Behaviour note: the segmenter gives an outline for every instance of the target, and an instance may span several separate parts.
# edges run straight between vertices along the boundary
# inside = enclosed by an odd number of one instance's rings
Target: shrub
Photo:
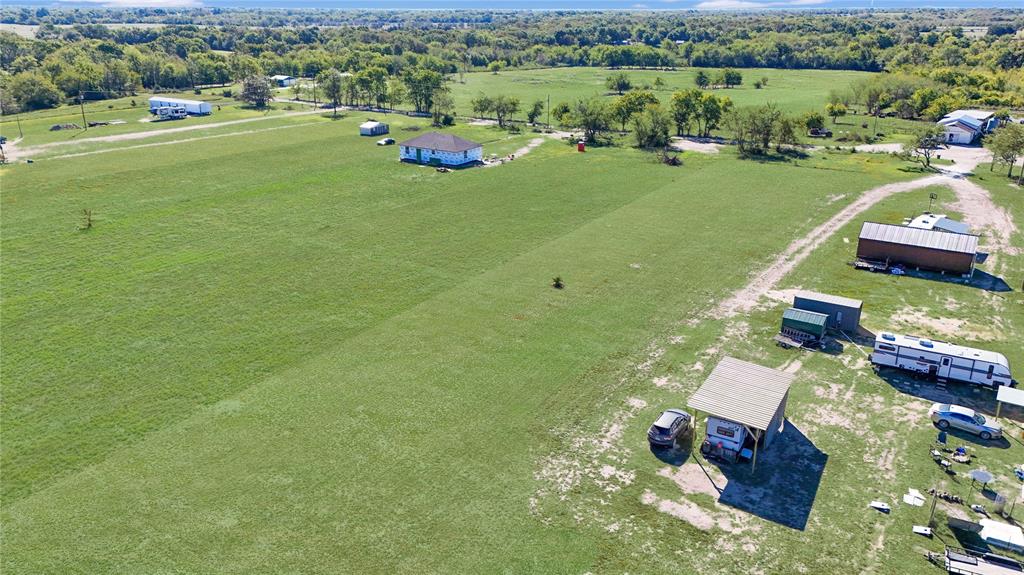
[[[222,96],[226,98],[230,98],[234,95],[231,89],[226,89],[222,91]]]

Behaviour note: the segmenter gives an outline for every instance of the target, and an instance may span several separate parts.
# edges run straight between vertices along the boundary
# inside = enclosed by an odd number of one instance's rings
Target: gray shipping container
[[[838,329],[852,334],[858,331],[863,304],[860,300],[808,291],[800,291],[794,297],[793,308],[829,315],[828,327],[832,329]]]

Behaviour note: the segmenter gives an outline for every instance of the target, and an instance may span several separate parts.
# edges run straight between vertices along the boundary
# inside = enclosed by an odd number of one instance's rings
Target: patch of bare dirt
[[[993,340],[1006,337],[1005,327],[1002,318],[994,315],[987,326],[976,325],[968,320],[945,317],[934,317],[928,314],[928,309],[907,306],[892,316],[892,320],[905,328],[911,333],[919,333],[923,331],[943,337],[955,337],[959,339],[988,340]]]
[[[689,151],[707,154],[718,154],[723,144],[713,142],[708,140],[677,137],[673,137],[670,143],[670,147],[676,150],[683,151]]]
[[[951,180],[950,184],[957,195],[957,201],[948,207],[963,215],[964,222],[971,226],[972,231],[983,235],[981,243],[984,248],[994,253],[1016,254],[1017,250],[1011,243],[1012,236],[1018,231],[1009,212],[993,202],[987,190],[967,179],[959,178]]]
[[[675,470],[671,467],[665,467],[658,471],[658,475],[672,480],[684,494],[692,494],[701,493],[716,499],[720,496],[720,490],[724,489],[728,481],[714,465],[705,467],[694,462],[689,462]]]

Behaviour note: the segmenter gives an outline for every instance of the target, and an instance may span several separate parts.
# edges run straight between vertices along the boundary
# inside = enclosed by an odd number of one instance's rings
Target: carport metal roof
[[[1001,410],[1002,404],[1005,403],[1024,407],[1024,390],[1013,388],[1009,386],[999,386],[997,394],[997,406],[996,417],[999,417]],[[1024,489],[1022,489],[1022,493],[1024,493]]]
[[[795,376],[789,373],[726,356],[720,361],[702,385],[687,402],[688,407],[724,419],[736,422],[755,429],[767,430],[784,399]]]

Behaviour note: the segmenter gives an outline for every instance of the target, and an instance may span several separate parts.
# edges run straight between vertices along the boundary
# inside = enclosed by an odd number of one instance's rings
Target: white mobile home
[[[1002,354],[918,337],[885,333],[881,333],[875,340],[874,349],[870,357],[872,364],[893,367],[942,379],[947,379],[989,386],[1012,385],[1010,367],[1006,358]]]
[[[157,115],[160,108],[183,108],[185,112],[191,115],[207,115],[212,113],[212,105],[208,102],[194,100],[190,100],[158,96],[154,96],[149,99],[150,112]]]

